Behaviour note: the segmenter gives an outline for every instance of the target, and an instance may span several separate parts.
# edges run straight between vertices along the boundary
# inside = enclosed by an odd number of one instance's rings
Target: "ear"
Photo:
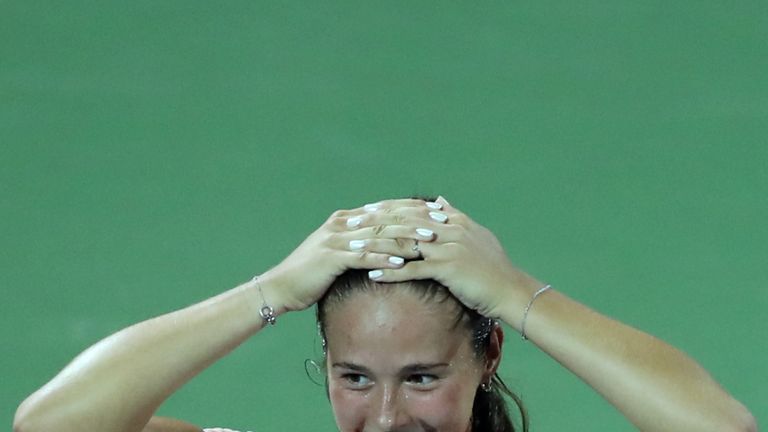
[[[485,363],[485,369],[483,377],[483,382],[487,382],[490,378],[494,376],[500,364],[502,356],[502,347],[504,339],[504,333],[502,328],[498,323],[494,323],[494,326],[489,336],[490,339],[486,350]]]

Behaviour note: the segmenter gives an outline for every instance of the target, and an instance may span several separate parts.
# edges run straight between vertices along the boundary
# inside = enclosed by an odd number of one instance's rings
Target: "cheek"
[[[367,400],[362,392],[354,392],[346,390],[329,383],[329,396],[332,407],[333,414],[340,432],[347,432],[362,429],[365,423],[365,416]]]
[[[417,394],[411,397],[411,406],[415,415],[439,431],[466,432],[471,418],[474,399],[474,393],[461,383],[455,383],[442,386],[435,391],[423,394]]]

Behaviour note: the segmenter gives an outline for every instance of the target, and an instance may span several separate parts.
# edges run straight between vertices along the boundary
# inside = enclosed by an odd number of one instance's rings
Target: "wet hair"
[[[496,322],[463,305],[445,286],[433,280],[419,280],[390,284],[374,282],[368,277],[367,271],[349,270],[337,278],[317,304],[317,321],[325,355],[326,343],[325,333],[327,316],[330,310],[353,295],[363,292],[390,291],[394,289],[406,289],[428,304],[449,302],[454,305],[456,310],[454,327],[463,326],[472,340],[473,351],[479,360],[485,358],[486,354]],[[492,388],[489,392],[479,389],[475,395],[472,411],[472,432],[515,432],[521,430],[516,428],[509,413],[505,397],[511,399],[519,412],[522,432],[528,432],[528,417],[521,399],[509,389],[497,374],[492,379]]]

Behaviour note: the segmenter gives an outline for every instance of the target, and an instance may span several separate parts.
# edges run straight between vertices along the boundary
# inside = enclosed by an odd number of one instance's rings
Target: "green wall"
[[[766,319],[768,243],[768,9],[763,1],[714,2],[710,1],[370,2],[10,1],[0,1],[0,332],[3,342],[0,423],[9,428],[15,406],[91,343],[129,324],[204,299],[274,265],[333,211],[389,197],[438,192],[499,235],[517,264],[588,305],[663,338],[694,356],[760,419],[768,415]],[[198,423],[258,430],[335,430],[324,392],[305,376],[303,361],[319,353],[311,312],[287,316],[183,388],[160,411]],[[634,430],[607,403],[541,352],[509,336],[502,374],[524,398],[532,414],[534,431]]]

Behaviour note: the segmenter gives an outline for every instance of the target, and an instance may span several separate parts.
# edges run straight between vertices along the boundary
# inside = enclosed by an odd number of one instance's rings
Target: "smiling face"
[[[473,401],[479,385],[495,371],[473,352],[470,330],[456,320],[458,305],[453,301],[430,301],[419,298],[411,289],[390,289],[354,293],[328,311],[325,326],[327,346],[328,390],[337,424],[341,432],[417,431],[470,432]]]

